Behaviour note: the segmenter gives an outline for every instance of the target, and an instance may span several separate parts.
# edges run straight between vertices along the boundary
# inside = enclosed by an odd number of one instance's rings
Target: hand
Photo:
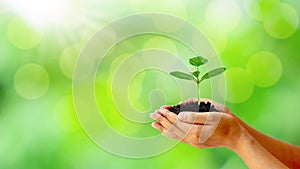
[[[198,148],[213,147],[217,147],[224,146],[233,149],[239,139],[241,132],[242,128],[238,122],[234,117],[229,114],[218,112],[199,113],[191,112],[181,112],[178,116],[167,109],[165,109],[169,107],[163,107],[158,110],[150,115],[150,117],[157,121],[153,123],[152,126],[162,132],[163,135],[170,137],[191,145]]]
[[[168,110],[171,106],[164,106],[160,109],[150,115],[150,116],[157,121],[152,123],[153,127],[161,131],[163,135],[176,139],[193,146],[199,148],[224,146],[231,149],[240,156],[249,168],[263,169],[266,165],[270,168],[279,169],[288,168],[285,166],[289,166],[292,168],[297,168],[298,162],[298,147],[276,140],[270,137],[266,136],[251,128],[232,113],[224,105],[208,99],[201,99],[201,101],[210,101],[219,112],[196,113],[194,112],[181,112],[178,116]],[[181,105],[196,101],[198,99],[189,99],[178,104]]]

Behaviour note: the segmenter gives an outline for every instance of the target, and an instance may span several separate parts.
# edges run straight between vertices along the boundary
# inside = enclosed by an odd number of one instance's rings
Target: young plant
[[[192,66],[196,67],[196,70],[192,72],[190,72],[190,74],[182,72],[176,71],[169,73],[173,76],[177,78],[194,81],[197,85],[198,106],[199,104],[200,106],[200,83],[205,80],[222,73],[227,69],[225,67],[217,68],[206,73],[200,78],[199,79],[200,75],[199,67],[202,65],[203,65],[208,62],[208,60],[200,56],[196,56],[198,57],[191,58],[190,57],[189,62]]]

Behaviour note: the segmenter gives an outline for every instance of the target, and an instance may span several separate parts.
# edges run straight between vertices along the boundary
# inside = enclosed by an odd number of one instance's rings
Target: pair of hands
[[[207,99],[201,99],[201,101],[206,102],[208,101],[212,103],[219,112],[207,112],[203,113],[191,112],[182,112],[177,115],[169,111],[170,106],[164,106],[155,112],[150,114],[150,117],[156,121],[152,123],[153,127],[162,132],[163,135],[180,141],[198,148],[214,147],[218,147],[223,146],[228,148],[233,149],[238,142],[243,128],[233,114],[223,105],[214,101]],[[197,101],[197,99],[189,99],[185,101],[180,103],[181,106],[188,103]]]

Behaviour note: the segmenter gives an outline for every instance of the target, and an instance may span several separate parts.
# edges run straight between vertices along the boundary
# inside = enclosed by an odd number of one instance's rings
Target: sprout
[[[189,73],[187,73],[176,71],[169,73],[173,76],[177,78],[188,80],[192,80],[192,81],[196,82],[198,93],[197,91],[198,99],[198,105],[200,105],[200,83],[203,81],[212,77],[220,74],[224,72],[226,69],[225,67],[217,68],[206,73],[200,78],[200,74],[199,67],[203,65],[208,62],[208,60],[200,56],[196,56],[198,57],[191,58],[190,57],[189,62],[192,66],[196,67],[196,70],[188,74]]]

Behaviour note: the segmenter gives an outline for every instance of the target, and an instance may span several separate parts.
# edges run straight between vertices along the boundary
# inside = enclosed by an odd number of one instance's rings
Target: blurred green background
[[[187,145],[179,144],[171,150],[158,156],[144,159],[133,159],[120,157],[104,151],[91,141],[81,128],[74,110],[72,95],[72,77],[77,57],[82,47],[92,35],[104,25],[121,17],[143,12],[159,12],[177,16],[191,23],[204,32],[215,47],[224,66],[228,68],[225,74],[227,85],[226,105],[236,114],[252,126],[267,134],[290,143],[300,145],[300,113],[297,107],[300,96],[300,33],[299,29],[300,1],[290,0],[217,0],[209,1],[157,0],[147,1],[131,0],[127,1],[117,0],[105,1],[97,0],[30,0],[26,1],[2,0],[0,4],[0,141],[0,169],[17,168],[36,169],[57,168],[83,169],[104,168],[158,168],[186,169],[215,168],[229,169],[236,168],[247,168],[243,162],[232,152],[224,148],[199,150]],[[160,134],[147,124],[136,124],[125,119],[117,112],[112,101],[112,92],[110,88],[112,73],[129,54],[135,51],[150,48],[164,49],[177,54],[185,62],[190,53],[181,48],[174,40],[160,36],[148,35],[127,40],[125,44],[120,44],[116,53],[110,53],[116,56],[106,60],[107,65],[99,75],[96,81],[96,95],[99,103],[105,99],[104,115],[111,126],[122,134],[134,137],[144,137]],[[128,94],[132,104],[137,110],[148,111],[150,106],[148,96],[153,89],[159,88],[165,92],[167,104],[176,104],[181,98],[174,80],[169,75],[153,70],[148,70],[138,74],[130,84]],[[204,84],[202,97],[210,97],[210,93],[208,84]]]

